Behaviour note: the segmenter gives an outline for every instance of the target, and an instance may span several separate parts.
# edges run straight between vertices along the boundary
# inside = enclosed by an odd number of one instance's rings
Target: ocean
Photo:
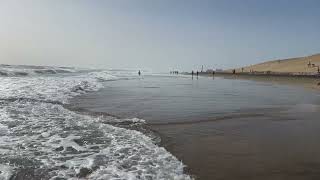
[[[253,80],[219,77],[193,77],[186,75],[175,75],[146,72],[142,71],[142,76],[138,76],[137,70],[105,69],[84,69],[65,67],[23,66],[0,65],[0,179],[179,179],[221,179],[225,180],[232,179],[242,180],[253,179],[320,179],[320,145],[318,141],[320,136],[320,95],[318,91],[306,89],[302,87],[268,81]]]
[[[183,170],[185,165],[164,148],[157,145],[157,139],[151,131],[145,134],[135,129],[145,124],[145,120],[134,118],[119,118],[107,115],[91,115],[87,113],[79,113],[66,108],[71,99],[80,97],[86,94],[98,91],[111,81],[126,80],[139,78],[136,74],[130,71],[94,70],[59,67],[19,66],[0,65],[0,72],[0,179],[77,179],[81,178],[96,179],[191,179]]]

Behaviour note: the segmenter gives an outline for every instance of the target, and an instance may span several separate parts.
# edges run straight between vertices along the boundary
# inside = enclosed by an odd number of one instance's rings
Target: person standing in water
[[[138,73],[139,77],[141,75],[141,71],[139,69]]]

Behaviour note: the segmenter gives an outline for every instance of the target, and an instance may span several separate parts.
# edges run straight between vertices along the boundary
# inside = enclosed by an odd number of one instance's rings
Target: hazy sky
[[[158,71],[166,71],[175,68],[182,70],[189,70],[199,68],[202,64],[206,67],[227,68],[255,63],[270,59],[302,56],[320,52],[320,0],[314,0],[156,0],[53,0],[49,1],[43,0],[0,0],[0,63],[92,67],[119,68],[148,68]]]

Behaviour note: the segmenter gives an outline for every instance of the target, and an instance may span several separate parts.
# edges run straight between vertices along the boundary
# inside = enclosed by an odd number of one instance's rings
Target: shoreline
[[[252,72],[254,73],[246,72],[237,72],[234,74],[231,72],[215,72],[215,76],[221,75],[232,76],[236,75],[243,76],[257,76],[274,77],[290,77],[307,78],[318,78],[320,82],[320,74],[316,74],[298,73],[281,73],[271,72],[265,71],[267,72]],[[212,76],[212,72],[208,73],[209,72],[199,72],[199,75]],[[187,72],[181,74],[188,75],[192,75],[191,73]]]
[[[318,105],[312,102],[316,93],[297,88],[279,87],[274,88],[269,84],[259,83],[244,83],[234,78],[243,78],[238,76],[219,76],[215,79],[208,74],[202,74],[202,78],[191,80],[191,75],[186,78],[157,77],[149,76],[142,80],[115,81],[109,82],[107,86],[100,91],[78,97],[70,101],[80,110],[85,110],[91,114],[96,115],[104,114],[117,116],[123,119],[135,117],[146,120],[147,124],[132,130],[137,130],[144,134],[151,132],[156,138],[156,145],[163,148],[185,165],[183,169],[185,174],[195,179],[204,180],[219,179],[223,180],[234,179],[244,180],[249,179],[273,179],[277,178],[298,180],[303,176],[294,177],[302,171],[307,173],[302,177],[311,178],[317,169],[300,163],[316,163],[320,161],[314,161],[314,153],[304,149],[305,146],[310,146],[316,153],[319,149],[316,137],[319,125],[316,112]],[[245,99],[249,99],[249,104],[243,103]],[[272,95],[284,94],[280,97]],[[302,117],[309,121],[301,121]],[[159,88],[145,88],[151,86]],[[287,148],[293,149],[289,153]],[[287,164],[292,164],[289,168]]]
[[[237,79],[250,80],[257,81],[270,82],[278,84],[287,85],[301,86],[308,89],[320,90],[320,75],[313,75],[299,74],[281,73],[277,74],[271,73],[248,73],[244,72],[234,74],[227,72],[216,72],[214,76],[215,77],[220,77],[228,79]],[[202,76],[213,77],[212,73],[204,73],[199,72],[199,76]],[[191,77],[191,73],[183,73],[186,75],[190,75]]]

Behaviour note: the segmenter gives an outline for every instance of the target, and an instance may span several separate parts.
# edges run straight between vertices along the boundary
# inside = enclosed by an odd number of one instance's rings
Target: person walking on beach
[[[197,80],[198,78],[199,72],[197,70]]]
[[[139,77],[141,75],[141,71],[139,69],[138,73]]]

